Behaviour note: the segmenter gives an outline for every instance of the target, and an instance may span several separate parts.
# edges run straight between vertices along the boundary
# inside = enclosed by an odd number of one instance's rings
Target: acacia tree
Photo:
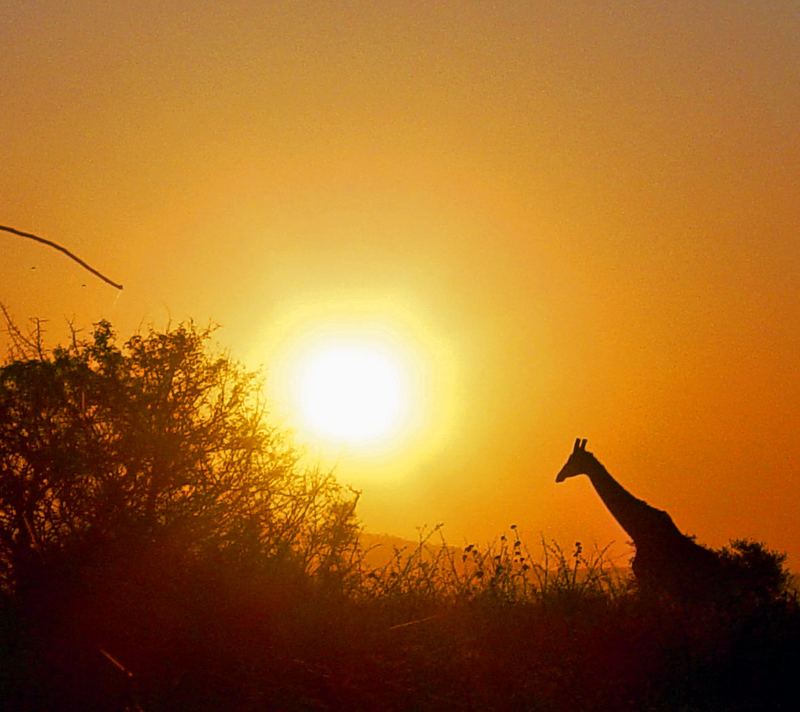
[[[212,329],[199,329],[190,323],[160,333],[151,329],[120,344],[109,322],[98,322],[88,339],[74,333],[70,344],[49,350],[43,347],[40,330],[26,337],[7,319],[12,340],[11,355],[0,368],[0,585],[7,593],[31,585],[60,566],[71,566],[117,545],[129,550],[172,547],[182,560],[212,555],[262,562],[291,562],[302,574],[342,574],[357,554],[356,494],[340,487],[331,475],[300,466],[298,454],[285,434],[268,423],[260,379],[223,354],[213,353],[209,343]]]

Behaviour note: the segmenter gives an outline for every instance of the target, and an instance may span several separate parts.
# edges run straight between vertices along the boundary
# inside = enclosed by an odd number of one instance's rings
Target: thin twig
[[[99,653],[107,659],[113,666],[127,677],[131,678],[135,675],[116,657],[109,652],[102,648],[99,648]]]
[[[120,290],[123,289],[122,285],[113,281],[88,264],[66,248],[52,241],[28,232],[21,231],[11,227],[0,225],[0,230],[19,236],[33,240],[51,247],[65,254],[90,272],[104,281],[108,284]]]
[[[443,614],[436,614],[414,620],[393,625],[388,628],[388,630],[395,630],[415,625],[435,619],[440,618]]]

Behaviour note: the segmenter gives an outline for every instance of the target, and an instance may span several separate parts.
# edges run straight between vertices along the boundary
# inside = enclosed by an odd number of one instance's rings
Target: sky
[[[39,316],[53,341],[63,337],[68,319],[83,329],[106,317],[124,337],[149,324],[218,322],[217,342],[251,367],[266,367],[268,387],[280,394],[283,363],[304,328],[380,328],[405,344],[420,364],[418,390],[429,417],[387,457],[342,451],[335,458],[338,476],[362,490],[359,512],[367,529],[408,537],[442,521],[449,543],[486,542],[514,523],[530,536],[601,545],[627,540],[583,477],[557,485],[553,481],[578,435],[631,492],[670,512],[679,527],[712,547],[747,536],[789,553],[792,566],[800,566],[800,138],[800,6],[795,2],[340,2],[6,2],[0,3],[0,222],[58,241],[125,287],[120,293],[45,246],[0,233],[0,300],[20,323]],[[291,428],[296,425],[275,396],[274,418]]]

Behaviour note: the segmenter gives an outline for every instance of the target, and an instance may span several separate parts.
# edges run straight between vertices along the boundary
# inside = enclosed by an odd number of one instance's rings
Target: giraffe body
[[[607,508],[634,543],[636,553],[632,567],[641,589],[665,592],[681,598],[700,598],[712,593],[721,576],[721,564],[716,554],[698,544],[679,530],[668,513],[652,506],[628,492],[585,447],[587,441],[578,439],[570,457],[556,478],[557,483],[579,474],[587,476]]]

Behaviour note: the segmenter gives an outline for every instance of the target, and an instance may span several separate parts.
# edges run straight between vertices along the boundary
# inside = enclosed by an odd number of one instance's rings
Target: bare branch
[[[0,231],[4,231],[15,235],[33,240],[51,247],[65,254],[70,258],[75,261],[87,270],[108,284],[120,290],[123,289],[122,285],[113,281],[91,266],[66,248],[57,243],[34,234],[18,230],[11,227],[0,225]]]

